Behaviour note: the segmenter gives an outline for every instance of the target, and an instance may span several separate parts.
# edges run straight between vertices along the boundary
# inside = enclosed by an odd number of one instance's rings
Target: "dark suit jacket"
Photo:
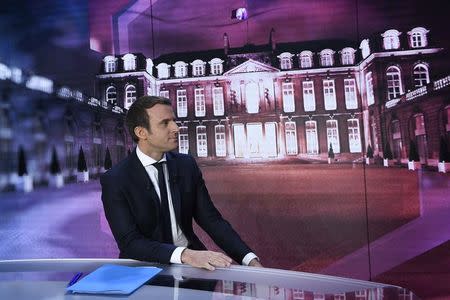
[[[100,180],[102,187],[102,200],[106,216],[120,251],[120,257],[154,262],[169,263],[172,252],[176,249],[175,245],[160,243],[161,237],[159,227],[159,199],[151,181],[144,167],[139,160],[134,150],[129,156],[104,174]],[[188,155],[169,152],[166,155],[172,199],[177,222],[185,235],[189,243],[188,248],[195,250],[202,250],[207,249],[193,232],[192,223],[193,219],[211,236],[215,243],[240,264],[245,255],[252,251],[240,238],[227,221],[223,219],[211,200],[201,173],[194,159]]]

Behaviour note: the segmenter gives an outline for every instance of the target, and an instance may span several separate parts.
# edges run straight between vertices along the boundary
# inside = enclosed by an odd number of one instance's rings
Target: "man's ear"
[[[146,140],[148,137],[148,133],[147,129],[141,126],[136,126],[134,129],[134,133],[138,138],[142,140]]]

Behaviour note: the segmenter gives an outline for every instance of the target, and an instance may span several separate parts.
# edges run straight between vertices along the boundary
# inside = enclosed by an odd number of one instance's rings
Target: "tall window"
[[[223,125],[216,125],[215,128],[215,140],[216,156],[219,157],[225,157],[226,155],[226,143],[225,130],[225,126]]]
[[[334,80],[323,80],[323,86],[324,98],[325,110],[335,110],[336,108],[336,96],[335,89]]]
[[[103,162],[102,158],[103,154],[102,152],[103,136],[101,126],[99,122],[95,122],[93,125],[93,146],[92,144],[93,158],[94,166],[99,167],[101,167]]]
[[[195,98],[195,116],[198,117],[204,117],[206,113],[205,105],[205,101],[204,88],[197,88],[194,90]]]
[[[193,76],[203,76],[205,73],[205,63],[201,60],[198,59],[194,61],[191,64],[193,68]]]
[[[201,125],[196,127],[197,145],[197,156],[200,157],[207,157],[207,138],[206,127]]]
[[[300,53],[300,64],[301,68],[310,68],[313,66],[313,62],[312,57],[313,55],[311,51],[305,50]]]
[[[354,64],[355,55],[355,51],[353,48],[347,47],[348,48],[344,48],[341,52],[341,61],[343,65],[350,65]]]
[[[223,62],[224,61],[218,58],[213,58],[209,63],[211,67],[211,75],[218,75],[222,74],[223,70],[223,66],[222,64]]]
[[[303,92],[304,110],[307,111],[313,111],[316,109],[315,100],[314,85],[313,81],[304,81],[303,84]]]
[[[276,157],[277,155],[277,132],[276,123],[272,122],[268,122],[264,124],[265,130],[265,151],[268,157]]]
[[[368,72],[370,73],[367,73],[365,77],[366,77],[367,103],[368,106],[373,105],[375,101],[374,92],[373,81],[372,72]]]
[[[160,97],[168,98],[169,100],[169,90],[161,90],[159,93]]]
[[[340,153],[340,145],[339,138],[338,125],[338,121],[336,120],[328,120],[326,121],[327,135],[327,147],[329,147],[331,143],[333,150],[334,153]]]
[[[123,59],[124,63],[124,70],[127,71],[135,70],[136,68],[136,56],[132,54],[129,53],[129,54],[124,55],[122,59]]]
[[[115,72],[116,71],[116,67],[117,63],[116,62],[117,60],[118,59],[113,56],[107,56],[102,60],[104,60],[105,70],[106,74],[107,73]]]
[[[307,153],[310,154],[318,154],[319,149],[318,144],[317,126],[317,122],[315,121],[306,121],[305,124],[306,135],[306,139]]]
[[[260,102],[259,93],[259,88],[257,84],[253,82],[251,82],[246,85],[246,104],[247,112],[250,113],[258,113],[259,111],[259,100]]]
[[[353,79],[344,79],[345,100],[347,109],[355,109],[358,107],[357,102],[356,88],[356,84],[355,79],[351,78]]]
[[[297,136],[296,127],[296,123],[294,122],[286,122],[285,125],[286,148],[287,155],[297,155],[298,153]]]
[[[333,50],[329,49],[325,49],[320,52],[320,54],[321,66],[324,67],[329,66],[333,66],[334,62],[333,56],[335,52]]]
[[[224,101],[223,88],[221,87],[214,87],[212,91],[213,99],[213,108],[214,116],[223,116],[224,114]]]
[[[424,64],[418,64],[414,66],[413,74],[414,82],[415,87],[420,87],[425,85],[429,83],[430,82],[429,77],[428,67]]]
[[[420,113],[414,116],[415,125],[415,129],[414,133],[416,138],[416,143],[421,163],[425,163],[428,155],[427,153],[428,151],[425,127],[425,124],[424,115]]]
[[[13,166],[13,162],[14,162],[13,158],[12,147],[12,138],[13,136],[11,126],[11,122],[9,116],[9,110],[6,108],[0,108],[0,173],[6,174],[12,171],[14,167]]]
[[[134,85],[128,85],[125,90],[125,101],[124,108],[128,110],[131,105],[136,99],[136,89]]]
[[[392,30],[387,30],[386,32],[382,34],[383,40],[384,49],[387,50],[399,49],[400,45],[399,37],[401,33],[398,31],[394,29],[390,29]]]
[[[389,100],[397,98],[402,94],[401,74],[399,68],[395,66],[392,66],[387,69],[386,73],[388,92],[388,98]]]
[[[246,156],[246,150],[247,146],[246,141],[246,137],[245,128],[243,124],[233,124],[233,132],[235,151],[235,157],[242,157]]]
[[[402,143],[402,138],[401,133],[400,124],[399,120],[393,120],[391,124],[391,129],[393,144],[393,157],[397,159],[401,159]]]
[[[180,126],[179,129],[178,140],[179,138],[179,147],[178,149],[179,153],[188,154],[189,150],[189,149],[188,128],[185,126]]]
[[[411,30],[408,34],[410,37],[410,44],[412,48],[417,48],[426,47],[428,43],[427,42],[427,36],[428,30],[422,27],[416,27]]]
[[[64,122],[65,127],[64,130],[64,138],[65,158],[65,168],[70,172],[72,172],[75,167],[75,129],[74,122],[72,118],[71,113],[70,114],[66,114],[66,116]]]
[[[293,83],[291,82],[284,82],[282,83],[283,103],[283,108],[284,112],[294,112],[295,110],[295,105],[294,94]]]
[[[113,86],[109,86],[106,90],[106,102],[110,104],[116,105],[117,103],[117,97],[116,88]]]
[[[292,54],[288,52],[281,53],[278,57],[280,61],[280,67],[283,71],[284,70],[292,69]]]
[[[186,77],[187,75],[187,65],[186,63],[182,61],[179,61],[174,64],[175,70],[175,77],[179,78]]]
[[[187,117],[187,100],[186,89],[179,89],[181,90],[177,90],[177,116],[180,117]]]
[[[347,122],[348,127],[349,143],[350,152],[353,153],[361,152],[362,151],[359,125],[359,120],[357,119],[348,119]]]

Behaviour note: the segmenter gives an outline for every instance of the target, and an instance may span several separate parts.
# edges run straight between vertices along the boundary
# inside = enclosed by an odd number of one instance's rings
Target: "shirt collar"
[[[146,167],[155,163],[160,162],[165,162],[166,160],[166,154],[164,153],[162,158],[158,161],[157,161],[151,157],[142,152],[139,148],[139,146],[136,146],[136,153],[138,158],[144,167]]]

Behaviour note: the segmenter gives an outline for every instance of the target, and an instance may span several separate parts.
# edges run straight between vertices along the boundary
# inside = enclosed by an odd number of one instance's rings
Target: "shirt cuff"
[[[170,259],[170,263],[182,264],[181,257],[182,252],[187,248],[185,247],[177,247],[172,254]]]
[[[251,261],[256,258],[259,262],[259,258],[252,252],[249,253],[244,257],[242,261],[242,265],[244,265],[248,266]]]

